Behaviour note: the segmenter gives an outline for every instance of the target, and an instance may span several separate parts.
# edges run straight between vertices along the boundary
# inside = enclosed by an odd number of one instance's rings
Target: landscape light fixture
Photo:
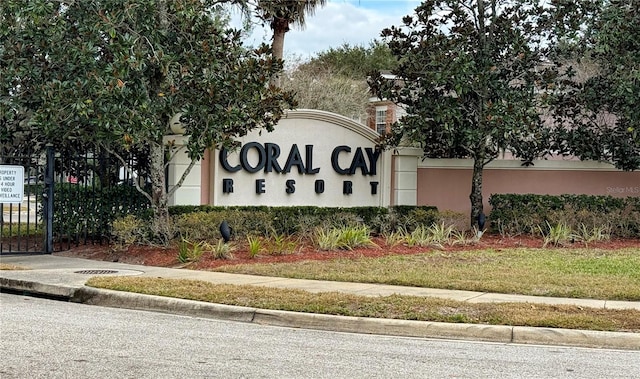
[[[231,237],[231,228],[228,224],[226,220],[223,220],[220,225],[219,229],[222,237],[225,243],[229,242],[229,241]]]

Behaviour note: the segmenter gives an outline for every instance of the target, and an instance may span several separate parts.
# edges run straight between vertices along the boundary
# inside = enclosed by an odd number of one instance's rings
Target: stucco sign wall
[[[211,184],[212,201],[216,205],[266,205],[270,206],[307,205],[344,207],[361,206],[381,206],[389,202],[389,180],[390,160],[387,154],[376,148],[377,133],[363,125],[336,114],[314,110],[299,110],[290,112],[278,124],[273,132],[253,132],[238,140],[240,147],[232,151],[218,150],[212,155],[214,172]]]

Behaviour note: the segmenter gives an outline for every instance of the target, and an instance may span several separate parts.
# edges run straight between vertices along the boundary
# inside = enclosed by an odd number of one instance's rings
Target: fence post
[[[54,175],[55,153],[53,145],[46,145],[46,162],[44,180],[45,186],[43,195],[44,203],[44,225],[45,230],[44,253],[49,254],[53,254],[53,218],[54,196]]]

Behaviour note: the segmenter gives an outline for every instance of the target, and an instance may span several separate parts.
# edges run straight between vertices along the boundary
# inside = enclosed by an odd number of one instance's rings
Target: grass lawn
[[[375,297],[359,296],[335,292],[321,293],[312,293],[301,290],[281,289],[252,286],[218,285],[202,281],[153,278],[119,277],[96,277],[90,279],[87,285],[101,288],[233,305],[269,309],[351,316],[444,322],[475,323],[499,325],[511,325],[564,328],[590,330],[640,332],[640,310],[618,310],[598,309],[564,305],[547,305],[520,303],[497,303],[475,304],[443,299],[396,295]]]
[[[490,249],[465,252],[430,251],[422,254],[389,256],[378,258],[338,259],[331,261],[303,261],[295,263],[259,264],[224,266],[219,271],[298,278],[363,282],[537,295],[626,300],[640,301],[640,250],[636,248],[615,250],[577,249]],[[94,287],[259,308],[365,317],[373,317],[430,321],[554,327],[593,330],[640,332],[640,311],[596,309],[565,305],[546,305],[522,303],[501,303],[475,304],[441,299],[395,295],[380,297],[371,297],[337,293],[310,293],[305,291],[247,286],[219,285],[199,281],[128,277],[95,277],[86,284]]]
[[[447,252],[436,250],[414,255],[393,255],[379,258],[339,259],[328,261],[304,261],[288,263],[231,265],[219,267],[215,271],[292,278],[354,282],[376,283],[422,287],[452,289],[545,296],[640,301],[640,248],[629,248],[617,250],[584,249],[543,249],[517,248],[513,249],[491,249],[462,252]]]

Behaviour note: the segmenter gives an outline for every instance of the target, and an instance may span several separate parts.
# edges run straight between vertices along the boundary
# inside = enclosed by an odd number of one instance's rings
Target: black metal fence
[[[28,150],[18,150],[7,156],[0,156],[0,167],[20,166],[24,168],[24,188],[23,201],[19,203],[0,203],[1,214],[0,219],[0,253],[37,253],[47,251],[47,231],[45,220],[45,211],[43,207],[45,203],[44,180],[46,169],[46,155]]]
[[[149,205],[147,199],[139,193],[133,184],[134,179],[144,184],[141,174],[133,177],[113,155],[98,149],[87,150],[80,153],[67,151],[57,152],[50,146],[40,151],[13,151],[0,157],[0,165],[15,165],[24,167],[24,201],[20,204],[1,204],[2,210],[0,244],[0,254],[47,253],[66,250],[79,245],[107,243],[111,233],[111,225],[116,218],[132,213],[139,214],[147,209]],[[130,166],[136,166],[135,157],[128,157]]]

